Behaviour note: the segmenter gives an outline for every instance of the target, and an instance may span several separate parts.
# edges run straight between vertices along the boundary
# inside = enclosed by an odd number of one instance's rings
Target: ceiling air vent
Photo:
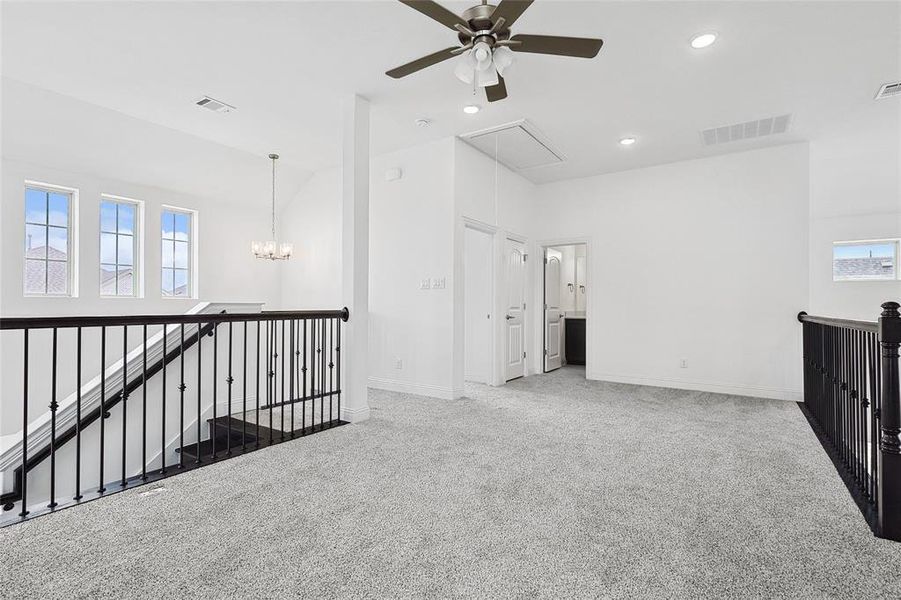
[[[226,103],[207,96],[204,96],[194,102],[196,105],[215,112],[224,113],[228,113],[237,109],[235,107]]]
[[[497,161],[515,171],[520,171],[560,163],[565,159],[562,153],[553,148],[548,140],[529,122],[525,119],[461,135],[461,139],[493,159],[497,156]]]
[[[785,133],[789,127],[791,115],[787,114],[778,116],[702,130],[701,135],[703,144],[708,146]]]
[[[895,82],[891,83],[887,83],[881,86],[876,95],[874,99],[882,99],[901,95],[901,82]]]

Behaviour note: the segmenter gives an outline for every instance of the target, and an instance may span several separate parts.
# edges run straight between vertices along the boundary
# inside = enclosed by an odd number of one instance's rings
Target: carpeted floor
[[[471,387],[465,400],[447,401],[372,390],[372,419],[232,460],[1,530],[0,596],[4,598],[360,598],[430,597],[755,598],[897,598],[901,589],[901,544],[874,539],[795,403],[584,381],[581,371],[567,368],[549,375],[516,381],[503,388]]]

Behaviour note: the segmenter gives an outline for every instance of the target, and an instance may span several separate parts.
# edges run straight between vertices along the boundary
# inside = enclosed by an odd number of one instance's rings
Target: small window
[[[194,290],[193,255],[193,234],[195,213],[174,209],[167,209],[162,212],[161,218],[162,256],[162,264],[161,279],[162,295],[166,297],[193,297]]]
[[[73,296],[74,262],[72,258],[74,245],[72,231],[75,190],[37,184],[26,183],[25,200],[24,294],[28,295]]]
[[[897,264],[899,240],[873,240],[854,242],[835,242],[833,248],[833,281],[852,281],[897,280],[898,274]]]
[[[140,204],[136,201],[104,196],[100,204],[100,295],[110,297],[134,297],[139,295],[139,272]]]

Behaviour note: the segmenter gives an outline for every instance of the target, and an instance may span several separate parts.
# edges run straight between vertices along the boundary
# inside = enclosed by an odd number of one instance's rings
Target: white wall
[[[295,257],[281,265],[281,306],[293,309],[331,309],[341,307],[341,168],[332,168],[314,174],[279,215],[278,222],[279,230],[284,237],[293,241],[295,246]]]
[[[539,188],[538,221],[542,238],[583,237],[589,239],[588,256],[589,305],[587,374],[590,378],[794,399],[800,394],[800,329],[794,317],[808,299],[808,147],[804,143],[551,184]],[[679,368],[682,357],[688,360],[688,369]]]
[[[248,155],[106,109],[4,79],[2,155],[0,183],[0,313],[4,316],[182,313],[201,301],[253,301],[265,303],[265,309],[277,308],[280,300],[278,265],[253,258],[250,252],[250,240],[268,235],[266,163],[261,159],[262,181],[260,194],[263,205],[257,208],[251,203],[238,204],[233,196],[201,196],[147,184],[156,171],[161,181],[184,184],[189,170],[174,165],[177,160],[189,160],[192,153],[211,155],[194,165],[203,168],[220,161],[223,169],[239,172]],[[79,277],[77,298],[25,297],[23,293],[24,185],[26,179],[78,189],[77,257]],[[144,250],[141,264],[144,275],[144,298],[102,298],[99,293],[99,204],[102,193],[137,199],[144,203]],[[198,259],[196,299],[162,298],[161,291],[160,211],[165,204],[198,211],[197,241]],[[12,400],[21,397],[21,332],[0,333],[0,395],[4,400],[0,414],[0,436],[20,430],[21,403]],[[30,414],[35,417],[48,409],[50,380],[47,361],[32,361]],[[60,336],[59,396],[64,397],[74,390],[73,338]],[[84,352],[84,374],[87,379],[99,372],[99,340],[86,334]],[[31,351],[46,354],[49,350],[49,332],[35,332]],[[110,363],[122,346],[120,332],[109,332]],[[203,171],[188,189],[198,189],[197,183],[214,179],[216,174]],[[130,331],[130,347],[138,344],[137,330]],[[236,173],[223,173],[224,182]]]
[[[454,318],[454,292],[463,288],[454,268],[455,213],[454,208],[454,148],[452,139],[446,139],[375,158],[371,161],[370,209],[370,384],[379,387],[449,398],[459,395],[462,384],[462,362],[460,366],[460,383],[456,386],[453,378]],[[423,279],[444,280],[444,288],[421,290],[420,284]],[[402,168],[403,178],[386,182],[384,175],[388,168]]]
[[[533,208],[536,186],[521,176],[458,139],[454,139],[454,167],[455,225],[453,250],[456,281],[463,281],[465,248],[464,223],[468,221],[493,232],[494,278],[494,309],[493,313],[495,352],[492,385],[503,384],[503,355],[505,326],[502,318],[506,276],[506,262],[503,255],[507,236],[529,244],[536,224]],[[461,390],[464,377],[465,349],[465,290],[458,286],[455,290],[454,305],[454,387]],[[526,268],[526,291],[532,290],[541,279],[534,279],[531,269]],[[526,328],[525,347],[530,348],[534,343],[536,333]],[[528,301],[524,319],[528,320],[540,304]],[[527,361],[526,376],[539,371],[530,367],[533,361]],[[533,252],[533,263],[538,255]],[[536,339],[542,339],[539,331]]]
[[[901,237],[901,113],[901,106],[896,99],[873,101],[864,111],[844,116],[829,133],[810,143],[810,296],[808,313],[854,319],[875,320],[880,312],[880,304],[889,300],[901,301],[901,281],[851,281],[833,282],[832,277],[832,243],[842,241]]]

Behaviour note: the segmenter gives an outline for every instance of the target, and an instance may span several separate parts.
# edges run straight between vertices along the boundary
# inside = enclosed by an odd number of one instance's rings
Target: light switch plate
[[[420,285],[420,289],[422,290],[426,290],[431,288],[431,280],[428,278],[426,278],[421,280]]]

